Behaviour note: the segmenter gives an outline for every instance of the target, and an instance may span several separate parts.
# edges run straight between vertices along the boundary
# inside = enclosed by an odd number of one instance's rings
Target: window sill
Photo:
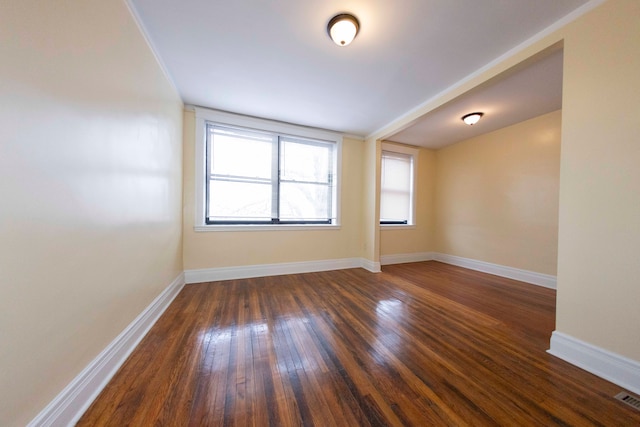
[[[340,230],[341,226],[339,225],[316,225],[294,224],[283,224],[279,225],[206,225],[194,226],[194,232],[223,232],[266,231],[305,231],[322,230],[326,231],[331,230]]]
[[[386,224],[384,225],[380,225],[380,229],[383,230],[388,230],[411,229],[415,229],[416,225],[395,224]]]

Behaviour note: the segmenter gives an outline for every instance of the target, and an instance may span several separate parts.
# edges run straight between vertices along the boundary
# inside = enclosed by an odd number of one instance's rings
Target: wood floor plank
[[[620,388],[545,353],[555,324],[555,291],[436,262],[384,266],[384,273],[374,274],[356,269],[196,284],[185,287],[80,420],[78,426],[143,426],[152,425],[185,426],[486,426],[497,425],[508,426],[629,426],[640,425],[640,413],[613,398]]]

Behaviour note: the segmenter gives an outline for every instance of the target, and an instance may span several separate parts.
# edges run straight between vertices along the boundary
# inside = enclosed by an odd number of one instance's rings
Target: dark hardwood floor
[[[274,425],[357,426],[361,425],[472,426],[496,425],[511,426],[609,426],[640,425],[640,412],[612,398],[622,389],[545,353],[554,324],[555,291],[435,262],[386,266],[380,275],[357,269],[187,285],[82,418],[78,425],[141,426],[156,425],[179,426]]]

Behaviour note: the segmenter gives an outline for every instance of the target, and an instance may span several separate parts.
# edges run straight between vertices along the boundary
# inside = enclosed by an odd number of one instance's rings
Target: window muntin
[[[414,164],[414,156],[409,154],[402,153],[383,150],[381,160],[381,179],[380,202],[380,225],[409,225],[413,224]]]
[[[334,201],[336,193],[334,186],[334,171],[336,160],[336,143],[295,137],[207,123],[206,130],[207,163],[205,217],[205,223],[211,225],[270,224],[336,224]]]

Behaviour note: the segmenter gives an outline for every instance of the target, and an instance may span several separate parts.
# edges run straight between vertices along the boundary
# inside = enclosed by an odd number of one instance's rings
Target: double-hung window
[[[204,121],[205,132],[204,187],[204,226],[270,225],[337,225],[337,200],[336,177],[338,144],[333,141],[237,126]]]
[[[414,225],[415,197],[415,174],[417,154],[418,150],[405,147],[383,144],[381,159],[380,213],[380,225]]]

